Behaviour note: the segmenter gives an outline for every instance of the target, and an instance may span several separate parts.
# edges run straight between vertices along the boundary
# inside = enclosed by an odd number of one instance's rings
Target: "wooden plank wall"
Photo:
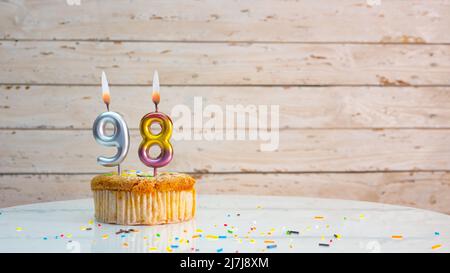
[[[450,0],[310,0],[288,1],[265,0],[135,1],[81,0],[80,6],[70,6],[65,1],[37,0],[0,1],[0,207],[42,201],[68,199],[90,196],[89,181],[93,174],[105,171],[95,163],[96,156],[109,151],[96,144],[91,135],[92,121],[104,109],[99,94],[99,74],[105,70],[112,85],[112,108],[124,114],[131,128],[132,146],[124,167],[143,168],[135,153],[139,141],[138,121],[150,108],[149,87],[153,70],[158,68],[162,85],[161,111],[169,112],[177,104],[193,105],[193,96],[202,96],[205,102],[223,106],[227,104],[280,104],[280,147],[276,152],[263,153],[256,141],[175,141],[176,156],[169,168],[196,175],[199,193],[298,195],[363,200],[399,204],[450,213],[450,4]]]

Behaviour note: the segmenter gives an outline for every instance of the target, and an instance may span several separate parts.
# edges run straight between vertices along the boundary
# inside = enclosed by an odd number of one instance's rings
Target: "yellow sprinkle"
[[[146,236],[144,236],[143,239],[146,240],[149,238]]]
[[[335,234],[335,236],[338,240],[339,239],[343,237],[339,234]]]
[[[403,239],[403,236],[401,235],[392,235],[391,238],[394,239]]]
[[[364,219],[365,218],[364,214],[360,214],[359,217],[360,219]]]
[[[251,238],[250,243],[254,244],[252,243],[255,243],[255,241],[256,240],[252,239]]]
[[[108,239],[109,237],[109,235],[105,234],[101,237],[104,239]]]
[[[325,237],[323,236],[321,236],[321,240],[324,241],[325,239]]]
[[[87,229],[86,228],[85,226],[81,226],[80,229],[81,230],[83,231]]]
[[[168,252],[172,252],[172,249],[168,246],[166,249]]]
[[[259,205],[255,208],[260,209],[263,207]]]
[[[180,244],[184,243],[185,240],[183,238],[181,239],[180,240]]]
[[[218,236],[216,235],[207,235],[206,238],[209,239],[218,239]]]
[[[322,216],[315,216],[314,219],[319,220],[321,220],[325,218]]]
[[[436,244],[438,245],[433,245],[432,248],[433,250],[441,248],[443,246],[440,244]]]
[[[273,240],[266,240],[263,242],[267,244],[271,243],[275,243],[275,241]]]
[[[72,236],[72,234],[68,233],[70,234],[66,234],[67,239],[68,238],[71,238]]]
[[[192,238],[199,238],[201,236],[197,234],[195,235],[193,235]]]
[[[149,250],[151,251],[155,251],[158,249],[155,247],[150,247]]]
[[[90,225],[91,225],[95,222],[93,220],[89,220],[88,223]]]
[[[123,247],[128,247],[128,243],[124,242],[126,243],[123,243]]]
[[[198,233],[202,233],[204,231],[201,229],[196,229],[197,234]]]
[[[16,230],[16,231],[20,231],[18,232],[22,231],[22,228],[21,227],[17,227]]]

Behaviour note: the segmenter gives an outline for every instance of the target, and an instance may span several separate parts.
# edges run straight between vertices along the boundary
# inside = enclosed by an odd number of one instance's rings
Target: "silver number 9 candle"
[[[117,148],[117,152],[113,157],[98,156],[97,161],[100,165],[109,167],[118,166],[118,174],[121,174],[120,164],[125,158],[129,149],[129,132],[127,124],[121,115],[116,112],[109,111],[110,98],[110,94],[108,82],[104,71],[102,74],[102,88],[103,100],[107,107],[107,111],[99,115],[94,122],[93,127],[93,135],[98,144],[105,146]],[[113,127],[113,132],[110,136],[106,132],[106,128],[107,124],[111,124]]]

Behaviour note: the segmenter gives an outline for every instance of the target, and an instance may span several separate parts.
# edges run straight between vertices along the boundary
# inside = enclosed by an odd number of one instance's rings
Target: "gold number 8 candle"
[[[109,87],[105,73],[103,71],[102,76],[102,84],[103,100],[107,107],[107,111],[99,115],[94,122],[93,127],[93,134],[95,139],[99,144],[110,147],[117,147],[117,151],[116,155],[109,157],[99,156],[96,161],[101,165],[110,167],[118,165],[118,174],[121,174],[120,164],[125,158],[129,149],[129,131],[126,123],[120,114],[115,112],[109,111],[110,96]],[[106,134],[106,126],[108,123],[112,124],[114,128],[114,132],[111,136]]]
[[[172,136],[173,124],[169,116],[158,111],[158,105],[160,101],[159,84],[159,80],[157,71],[155,71],[153,79],[153,87],[152,100],[155,105],[155,112],[148,113],[141,119],[140,126],[140,132],[143,139],[140,145],[138,152],[139,158],[146,166],[154,168],[154,175],[156,178],[158,168],[165,166],[173,159],[173,148],[170,142],[171,134]],[[152,158],[150,154],[150,148],[155,145],[158,145],[161,152],[156,158]],[[156,123],[161,127],[161,131],[157,134],[154,134],[151,130],[151,126]]]

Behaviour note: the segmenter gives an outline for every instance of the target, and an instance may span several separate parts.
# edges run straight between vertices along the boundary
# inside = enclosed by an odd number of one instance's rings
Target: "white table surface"
[[[450,252],[450,216],[430,211],[404,207],[365,202],[325,199],[292,197],[211,195],[199,195],[197,205],[197,214],[194,220],[180,224],[162,225],[150,227],[142,226],[128,227],[95,223],[93,212],[93,199],[88,199],[34,204],[0,209],[0,252],[192,252],[341,252]],[[115,234],[121,229],[135,229],[134,232]],[[289,230],[299,231],[299,234],[285,234]],[[402,239],[396,239],[391,236],[402,236]],[[330,244],[322,247],[318,244]]]

